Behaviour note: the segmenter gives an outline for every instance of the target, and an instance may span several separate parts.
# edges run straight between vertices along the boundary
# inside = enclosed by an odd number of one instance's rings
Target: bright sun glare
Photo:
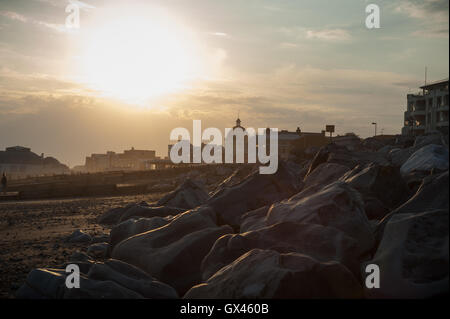
[[[142,103],[150,98],[173,92],[178,90],[188,83],[198,69],[195,51],[195,42],[186,30],[164,17],[158,16],[138,16],[125,17],[119,15],[115,17],[106,19],[107,23],[100,23],[94,28],[89,37],[82,60],[87,80],[92,88],[98,90],[107,96],[121,99],[133,103]]]

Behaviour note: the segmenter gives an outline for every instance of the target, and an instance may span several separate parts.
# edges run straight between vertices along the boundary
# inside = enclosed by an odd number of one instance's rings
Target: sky
[[[328,123],[336,125],[336,134],[355,133],[364,138],[374,134],[373,122],[378,122],[378,133],[399,134],[402,126],[407,94],[416,92],[424,82],[426,65],[428,82],[447,78],[449,71],[449,0],[339,0],[248,0],[244,1],[188,0],[86,0],[82,2],[63,0],[0,0],[0,149],[16,145],[31,147],[34,152],[55,157],[69,166],[84,164],[85,157],[92,153],[119,152],[131,148],[156,150],[158,156],[167,156],[170,131],[179,126],[192,130],[192,119],[202,120],[202,128],[215,127],[222,129],[233,126],[238,114],[244,127],[275,127],[281,129],[321,132]],[[380,7],[380,29],[368,29],[365,24],[367,14],[364,9],[372,2]],[[70,5],[80,8],[78,29],[66,24],[67,19],[73,17]]]

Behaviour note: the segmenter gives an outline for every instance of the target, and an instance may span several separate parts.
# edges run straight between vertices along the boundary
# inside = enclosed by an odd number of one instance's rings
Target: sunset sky
[[[79,29],[68,29],[65,25],[67,0],[0,0],[0,149],[15,145],[31,147],[34,152],[53,156],[70,166],[83,164],[85,156],[110,150],[119,152],[133,147],[140,149],[155,149],[158,155],[166,156],[170,130],[176,127],[192,128],[192,119],[201,119],[204,128],[213,126],[222,129],[233,126],[239,111],[243,126],[287,129],[319,132],[328,124],[335,124],[337,133],[354,132],[362,137],[373,135],[372,121],[386,134],[400,134],[406,103],[406,94],[416,92],[424,80],[424,67],[428,66],[428,81],[448,78],[449,39],[448,0],[339,0],[277,0],[153,0],[149,1],[83,0]],[[365,25],[365,8],[371,2],[381,7],[381,28],[369,30]]]

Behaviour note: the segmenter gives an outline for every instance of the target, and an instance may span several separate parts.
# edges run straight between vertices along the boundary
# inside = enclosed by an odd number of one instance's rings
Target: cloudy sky
[[[71,166],[83,164],[86,154],[131,148],[156,149],[159,155],[166,156],[170,130],[176,127],[192,127],[192,119],[201,119],[204,127],[232,127],[239,111],[244,127],[275,127],[292,130],[299,126],[305,131],[321,131],[326,124],[335,124],[337,133],[355,132],[364,138],[373,134],[372,121],[386,134],[400,133],[408,93],[415,92],[424,81],[424,67],[428,66],[428,81],[448,78],[449,39],[448,0],[339,0],[240,0],[162,0],[142,1],[98,0],[72,1],[80,10],[79,28],[66,28],[66,18],[74,12],[66,12],[68,0],[0,0],[0,148],[15,145],[29,146],[37,153],[56,157]],[[365,25],[365,8],[370,3],[376,3],[381,9],[381,28],[368,30]]]

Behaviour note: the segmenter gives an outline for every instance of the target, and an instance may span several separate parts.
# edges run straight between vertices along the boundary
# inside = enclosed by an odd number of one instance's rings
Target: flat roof
[[[437,86],[438,85],[447,83],[448,85],[449,79],[450,78],[445,78],[447,79],[444,79],[436,81],[431,82],[425,85],[420,87],[422,89],[428,88],[433,86]]]

